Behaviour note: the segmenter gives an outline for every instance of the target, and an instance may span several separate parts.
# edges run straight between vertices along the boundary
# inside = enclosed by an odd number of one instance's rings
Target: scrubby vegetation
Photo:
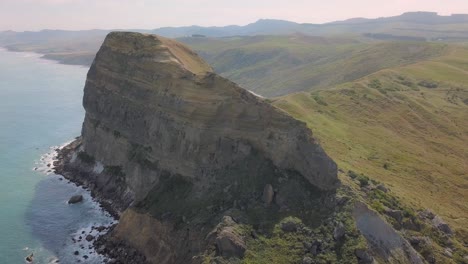
[[[105,166],[104,171],[106,173],[112,175],[116,177],[120,177],[124,176],[124,174],[121,166]]]
[[[92,156],[83,151],[80,151],[77,155],[77,156],[82,162],[90,164],[94,164],[95,162],[95,158]]]

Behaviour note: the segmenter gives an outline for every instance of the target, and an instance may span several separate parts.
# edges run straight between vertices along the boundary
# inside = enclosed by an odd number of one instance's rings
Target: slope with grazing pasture
[[[468,58],[468,48],[452,45],[443,56],[409,65],[380,71],[353,82],[343,84],[331,89],[293,94],[276,99],[273,104],[307,123],[326,150],[344,172],[351,170],[387,184],[393,192],[414,209],[429,208],[446,220],[466,242],[468,229]],[[341,173],[342,181],[350,183],[350,178]]]
[[[422,42],[366,42],[361,39],[348,37],[316,37],[297,34],[287,36],[251,36],[220,38],[184,38],[180,40],[193,48],[206,60],[213,66],[216,72],[263,96],[269,97],[284,95],[313,88],[317,89],[352,81],[385,68],[404,65],[439,56],[445,53],[447,48],[446,44]]]

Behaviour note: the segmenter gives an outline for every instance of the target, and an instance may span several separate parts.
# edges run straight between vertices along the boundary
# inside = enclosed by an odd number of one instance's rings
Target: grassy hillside
[[[217,39],[209,38],[186,38],[180,39],[195,50],[214,67],[215,71],[246,88],[266,97],[278,96],[313,88],[323,88],[357,79],[382,69],[395,66],[408,64],[440,55],[445,51],[447,45],[422,42],[389,42],[365,43],[354,38],[336,37],[324,38],[296,34],[291,36],[272,36],[234,37]]]
[[[461,237],[468,238],[468,76],[468,49],[461,47],[452,47],[448,50],[447,55],[405,66],[383,70],[350,83],[343,84],[331,89],[293,94],[276,99],[273,104],[310,125],[322,145],[343,171],[352,170],[389,185],[391,190],[413,208],[430,208],[447,220],[457,231]],[[349,183],[350,179],[342,173],[342,180]]]

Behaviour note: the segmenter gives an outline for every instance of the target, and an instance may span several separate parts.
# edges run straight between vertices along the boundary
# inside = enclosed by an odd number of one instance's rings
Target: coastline
[[[65,163],[71,160],[66,160],[66,155],[71,153],[79,143],[79,137],[71,141],[65,141],[61,145],[52,147],[47,153],[42,153],[38,159],[30,169],[46,176],[53,181],[60,181],[65,185],[69,184],[78,190],[84,197],[84,203],[90,204],[98,210],[101,211],[109,216],[109,222],[96,222],[90,221],[83,226],[80,226],[71,233],[64,237],[68,242],[61,247],[72,256],[67,257],[75,257],[77,262],[92,263],[118,263],[141,264],[145,263],[145,258],[134,249],[122,242],[112,238],[112,231],[118,222],[121,210],[114,206],[114,202],[103,197],[96,190],[92,181],[85,181],[83,175],[76,174],[72,171],[67,170]],[[42,64],[51,64],[71,66],[77,66],[72,64],[64,63],[58,60],[46,58],[44,54],[32,51],[21,51],[9,48],[4,46],[0,46],[0,52],[11,53],[15,56],[29,58]],[[62,257],[53,253],[54,261],[58,261],[63,262]],[[23,251],[36,250],[28,245],[24,247]],[[70,197],[69,196],[63,202],[65,205]],[[35,254],[35,260],[42,257]],[[89,68],[85,64],[78,66]],[[86,238],[90,235],[89,240]]]
[[[110,208],[104,205],[85,185],[81,185],[76,182],[69,179],[59,172],[56,165],[60,164],[59,159],[59,155],[62,150],[68,146],[72,145],[74,141],[69,141],[59,146],[55,146],[51,147],[51,151],[42,155],[39,162],[36,163],[33,170],[41,173],[49,177],[57,177],[59,181],[70,180],[66,183],[73,184],[77,188],[82,190],[81,195],[83,195],[84,203],[89,203],[93,204],[92,206],[101,211],[109,218],[110,222],[98,222],[90,221],[88,225],[82,226],[71,234],[71,239],[73,243],[67,246],[80,261],[99,261],[102,263],[108,263],[112,259],[98,250],[100,249],[97,245],[100,238],[107,235],[114,227],[118,222],[118,214]],[[55,258],[56,264],[62,259]]]
[[[31,50],[24,50],[16,49],[12,47],[8,46],[0,46],[0,52],[4,51],[5,52],[19,53],[27,55],[29,54],[31,58],[32,57],[63,65],[79,66],[80,67],[88,68],[90,67],[90,63],[80,62],[79,59],[85,57],[76,56],[74,61],[67,60],[67,57],[73,55],[73,53],[64,53],[60,54],[54,53],[42,53],[37,51]]]
[[[146,257],[133,247],[120,240],[113,237],[112,232],[117,225],[120,218],[121,213],[125,210],[128,205],[118,200],[113,200],[105,197],[106,194],[98,190],[98,186],[89,178],[87,173],[79,170],[70,165],[76,158],[76,152],[79,151],[81,144],[81,138],[77,137],[72,141],[60,148],[55,149],[56,155],[53,165],[53,169],[54,173],[62,176],[66,179],[78,186],[88,191],[93,199],[100,205],[101,209],[110,214],[115,221],[112,225],[104,227],[92,227],[92,229],[97,230],[105,228],[106,232],[96,236],[92,243],[93,247],[97,253],[108,259],[108,263],[142,264],[146,263]]]
[[[92,198],[96,200],[100,204],[101,208],[110,214],[114,219],[118,221],[120,217],[120,211],[116,207],[112,205],[112,201],[110,201],[101,196],[99,192],[96,191],[95,186],[92,182],[88,181],[77,171],[67,170],[66,167],[67,162],[71,159],[71,155],[73,155],[73,151],[79,147],[81,143],[79,137],[74,140],[55,150],[56,152],[56,157],[53,163],[53,170],[55,174],[61,175],[66,179],[81,187],[90,192]]]

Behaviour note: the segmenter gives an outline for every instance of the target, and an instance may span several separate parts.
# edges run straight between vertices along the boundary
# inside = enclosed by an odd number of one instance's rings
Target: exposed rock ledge
[[[228,80],[216,75],[209,66],[192,51],[178,42],[153,35],[120,32],[108,34],[87,75],[83,101],[86,112],[81,138],[63,150],[57,171],[76,181],[86,184],[117,212],[123,212],[120,223],[110,235],[112,239],[125,241],[142,252],[151,263],[191,263],[195,256],[211,245],[204,238],[219,221],[225,211],[234,208],[245,208],[258,201],[263,207],[262,194],[267,183],[277,187],[274,195],[281,198],[281,207],[288,208],[296,206],[288,201],[290,184],[296,184],[312,195],[335,190],[339,184],[336,165],[315,141],[305,124],[296,120]]]

